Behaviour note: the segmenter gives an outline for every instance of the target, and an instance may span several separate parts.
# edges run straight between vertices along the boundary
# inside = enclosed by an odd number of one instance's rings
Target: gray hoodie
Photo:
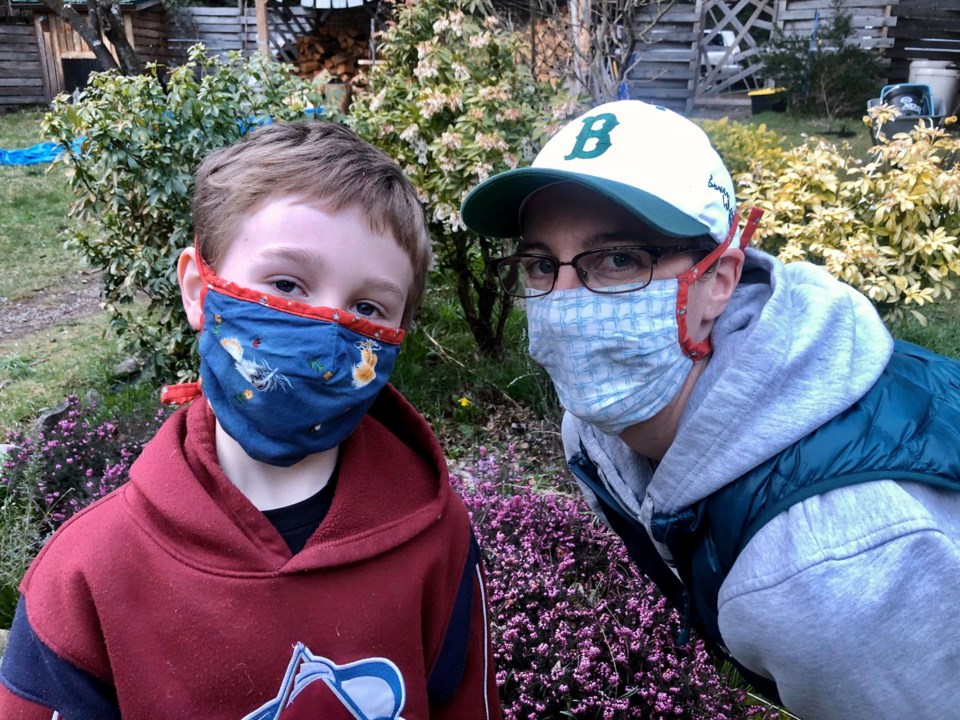
[[[749,542],[724,582],[719,595],[719,626],[726,646],[747,668],[775,680],[785,706],[805,720],[960,718],[960,494],[917,484],[880,481],[842,488],[808,499],[773,519]],[[611,495],[648,527],[653,512],[675,512],[714,492],[839,414],[869,390],[891,357],[892,340],[867,298],[807,262],[785,265],[760,251],[748,250],[743,280],[711,333],[714,353],[691,394],[674,441],[655,471],[649,460],[631,451],[619,438],[608,436],[568,414],[563,421],[563,439],[568,458],[583,444]],[[595,497],[585,488],[586,498],[597,511]]]

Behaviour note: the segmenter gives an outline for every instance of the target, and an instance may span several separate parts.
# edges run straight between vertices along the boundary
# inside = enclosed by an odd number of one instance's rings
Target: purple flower
[[[681,646],[675,643],[680,620],[653,585],[638,573],[619,539],[598,522],[577,492],[537,491],[529,487],[511,446],[502,457],[489,448],[483,448],[479,458],[452,478],[455,487],[463,497],[485,556],[487,594],[491,609],[497,676],[506,719],[561,717],[608,719],[697,717],[718,718],[776,717],[763,708],[745,703],[745,691],[730,687],[708,656],[701,641],[694,639]],[[560,479],[556,486],[570,488]]]
[[[126,480],[129,467],[166,416],[166,412],[160,410],[145,425],[141,422],[134,433],[127,435],[117,423],[94,421],[96,407],[82,407],[78,396],[69,396],[67,415],[50,429],[31,438],[20,433],[7,433],[6,442],[17,449],[5,458],[0,469],[0,486],[12,487],[14,492],[26,491],[37,498],[37,514],[43,525],[42,537],[54,530],[68,518],[121,485]]]

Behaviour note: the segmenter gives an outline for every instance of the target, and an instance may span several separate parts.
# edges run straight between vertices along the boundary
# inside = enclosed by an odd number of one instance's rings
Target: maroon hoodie
[[[442,451],[428,425],[394,389],[388,386],[352,435],[341,446],[339,478],[329,512],[302,551],[293,556],[277,530],[222,473],[216,459],[213,413],[202,400],[172,415],[134,464],[127,484],[67,522],[44,547],[21,584],[22,598],[0,672],[0,717],[49,720],[55,709],[64,720],[199,718],[206,720],[291,720],[302,717],[366,720],[483,719],[500,717],[489,644],[478,552],[463,503],[451,490]]]

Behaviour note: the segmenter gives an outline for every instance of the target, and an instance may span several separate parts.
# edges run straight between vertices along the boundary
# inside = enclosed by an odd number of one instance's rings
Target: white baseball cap
[[[560,182],[571,182],[584,186],[617,203],[665,235],[679,237],[710,236],[722,244],[736,219],[736,198],[731,176],[703,131],[691,121],[667,109],[632,99],[600,105],[567,124],[548,141],[529,168],[514,169],[494,176],[475,187],[465,199],[461,212],[463,222],[474,232],[489,237],[518,237],[521,233],[521,211],[526,200],[536,191]],[[735,235],[730,247],[738,247],[739,238]]]

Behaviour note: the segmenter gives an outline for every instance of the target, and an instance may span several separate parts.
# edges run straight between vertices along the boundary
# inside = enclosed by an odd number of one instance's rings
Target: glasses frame
[[[561,267],[566,266],[573,267],[581,284],[589,291],[599,294],[620,294],[642,290],[652,282],[654,271],[661,258],[691,252],[708,252],[712,249],[699,244],[674,246],[654,246],[630,245],[595,248],[579,253],[568,261],[561,261],[554,256],[538,253],[517,253],[500,258],[494,258],[488,262],[488,271],[495,275],[503,291],[509,296],[523,299],[541,297],[550,294],[555,289]],[[616,290],[595,289],[587,285],[585,278],[587,273],[578,266],[582,258],[606,252],[625,251],[637,251],[638,249],[650,254],[652,259],[649,276],[643,284],[626,289]],[[553,279],[548,290],[531,293],[518,294],[509,289],[500,274],[500,268],[508,263],[514,263],[525,258],[546,260],[554,263]]]

